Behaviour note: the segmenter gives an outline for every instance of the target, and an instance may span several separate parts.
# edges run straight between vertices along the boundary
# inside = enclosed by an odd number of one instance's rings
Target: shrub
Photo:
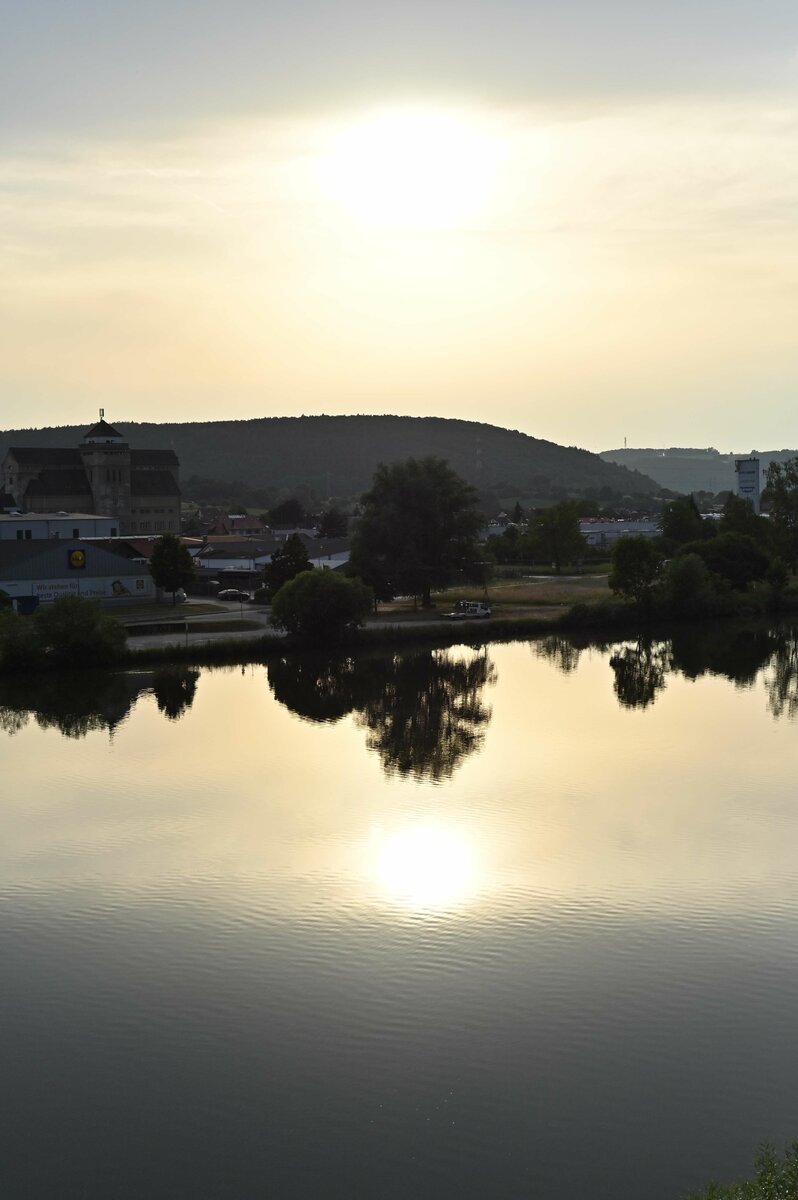
[[[679,617],[694,618],[705,614],[711,610],[714,597],[711,576],[706,564],[698,554],[689,553],[678,556],[667,565],[663,576],[665,603],[670,612]]]
[[[783,1200],[787,1200],[798,1195],[798,1141],[788,1148],[782,1158],[769,1146],[764,1147],[754,1164],[756,1173],[753,1178],[726,1186],[711,1184],[703,1191],[693,1194],[688,1200]]]
[[[370,611],[373,603],[373,592],[358,579],[351,579],[334,572],[313,570],[301,573],[283,585],[273,598],[272,623],[305,641],[321,644],[333,644],[344,639],[348,632],[359,625]]]
[[[124,649],[126,638],[125,630],[115,619],[93,602],[76,596],[66,596],[36,611],[32,622],[41,651],[53,665],[80,667],[109,665],[120,658]]]
[[[11,670],[34,667],[38,665],[43,656],[41,645],[38,638],[34,621],[28,617],[22,617],[10,609],[3,608],[0,612],[0,669]]]
[[[723,533],[708,541],[691,543],[682,548],[681,554],[695,553],[702,558],[710,571],[727,580],[735,589],[745,590],[749,584],[765,577],[769,563],[769,556],[749,535],[736,533]]]

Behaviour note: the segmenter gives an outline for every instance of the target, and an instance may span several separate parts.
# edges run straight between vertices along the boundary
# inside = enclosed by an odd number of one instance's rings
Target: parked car
[[[461,600],[456,602],[453,610],[443,615],[448,619],[457,620],[472,618],[486,618],[491,616],[492,612],[491,608],[485,603],[481,601],[473,601]]]
[[[245,602],[250,601],[250,594],[239,589],[229,588],[224,589],[217,593],[217,599],[228,601]]]

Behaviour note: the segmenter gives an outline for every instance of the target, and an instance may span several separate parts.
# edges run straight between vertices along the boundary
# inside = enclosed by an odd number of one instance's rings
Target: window
[[[21,529],[17,529],[16,532],[16,539],[19,540],[23,540],[24,535],[24,531]]]
[[[24,533],[25,539],[26,540],[31,540],[32,538],[32,530],[30,529],[25,529]]]
[[[111,527],[110,535],[113,539],[114,538],[118,536],[117,530],[117,527]]]
[[[76,539],[80,537],[80,533],[79,528],[73,528],[72,533],[72,537]]]

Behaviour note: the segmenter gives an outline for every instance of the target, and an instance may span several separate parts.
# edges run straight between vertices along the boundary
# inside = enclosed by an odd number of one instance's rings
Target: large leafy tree
[[[298,499],[293,497],[269,510],[268,516],[271,524],[281,526],[292,526],[297,527],[305,525],[308,519],[305,508]]]
[[[372,594],[369,588],[358,579],[350,579],[338,573],[326,570],[313,570],[299,574],[283,585],[273,599],[272,610],[272,623],[307,642],[319,645],[331,645],[342,641],[353,628],[360,625],[372,606]]]
[[[740,496],[730,493],[723,506],[723,515],[718,525],[718,532],[721,535],[729,533],[751,536],[760,546],[767,543],[769,529],[767,520],[756,513],[750,501]]]
[[[579,527],[579,505],[572,501],[563,501],[555,505],[536,510],[529,520],[528,539],[533,557],[552,562],[558,575],[563,562],[580,558],[585,550],[586,544]]]
[[[798,458],[793,458],[783,463],[772,462],[768,468],[766,488],[763,497],[768,503],[774,542],[778,551],[794,572],[798,566]]]
[[[166,533],[155,542],[150,562],[150,572],[157,587],[172,593],[174,605],[177,590],[188,585],[194,577],[194,566],[192,558],[186,546],[175,534]]]
[[[647,607],[650,602],[652,591],[661,571],[662,563],[662,552],[652,539],[640,536],[623,536],[616,540],[611,552],[611,568],[608,581],[611,589],[616,593],[632,599],[641,607]]]
[[[319,537],[330,538],[346,537],[348,529],[348,518],[345,512],[335,506],[326,509],[319,518],[317,526]]]
[[[712,539],[688,544],[680,549],[679,554],[695,553],[705,562],[709,570],[727,581],[736,589],[745,590],[749,584],[765,577],[769,564],[769,556],[750,535],[737,533],[721,533]]]
[[[371,488],[362,498],[362,514],[354,532],[351,555],[351,569],[373,588],[378,599],[386,599],[398,594],[421,596],[424,606],[429,606],[431,589],[447,586],[461,571],[472,569],[478,558],[477,537],[483,523],[474,489],[455,473],[443,459],[429,457],[380,466],[375,474]]]
[[[693,495],[674,500],[665,505],[662,516],[662,533],[666,541],[674,545],[689,543],[713,535],[715,531],[713,526],[708,522],[704,522],[699,511]]]
[[[304,543],[298,534],[291,534],[274,552],[270,562],[264,570],[264,580],[268,596],[272,599],[283,585],[302,573],[313,569]]]

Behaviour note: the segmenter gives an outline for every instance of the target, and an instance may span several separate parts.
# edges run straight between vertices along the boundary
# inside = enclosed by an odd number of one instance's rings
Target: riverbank
[[[491,588],[488,600],[494,611],[490,618],[447,620],[445,615],[460,598],[485,598],[484,590],[468,589],[436,595],[434,609],[424,610],[407,600],[383,604],[345,644],[320,648],[339,651],[373,647],[449,646],[459,644],[482,645],[555,634],[606,634],[619,637],[656,636],[673,624],[713,624],[721,619],[771,619],[798,613],[798,589],[793,585],[778,597],[778,605],[767,588],[712,596],[711,609],[678,613],[661,598],[646,611],[611,594],[605,576],[575,576],[557,578],[539,577],[509,581]],[[210,613],[205,605],[194,611],[186,605],[177,616],[172,606],[148,615],[148,621],[124,622],[129,641],[102,662],[90,662],[90,654],[67,664],[32,647],[26,658],[24,646],[17,645],[13,664],[7,659],[6,671],[47,671],[50,667],[98,665],[132,668],[171,663],[197,666],[259,662],[307,649],[307,645],[271,627],[269,608],[252,605],[236,613],[225,607]]]

